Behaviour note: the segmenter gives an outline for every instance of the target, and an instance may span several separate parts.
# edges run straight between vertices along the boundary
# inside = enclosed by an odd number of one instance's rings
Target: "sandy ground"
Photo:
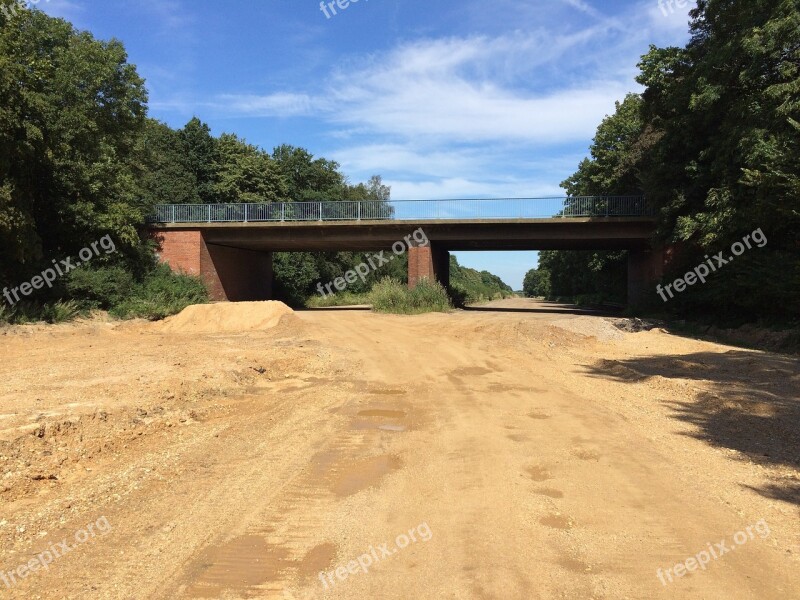
[[[90,323],[0,329],[0,598],[191,598],[650,599],[657,598],[800,599],[800,360],[672,336],[660,330],[623,333],[611,319],[517,298],[469,311],[413,317],[385,316],[359,310],[308,311],[284,316],[275,328],[250,327],[228,315],[217,330],[197,313],[181,327],[144,323]]]

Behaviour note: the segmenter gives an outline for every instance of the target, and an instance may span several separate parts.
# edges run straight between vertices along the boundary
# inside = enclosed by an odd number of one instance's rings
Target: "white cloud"
[[[517,180],[495,181],[488,179],[482,179],[451,177],[436,179],[401,179],[385,178],[384,183],[392,187],[392,198],[405,200],[422,199],[485,198],[559,197],[563,196],[565,192],[548,180]]]
[[[599,121],[614,108],[614,101],[623,97],[630,87],[617,72],[609,79],[598,73],[579,82],[557,80],[535,75],[537,67],[557,62],[563,55],[589,43],[601,30],[590,29],[573,35],[548,36],[540,31],[530,35],[514,34],[492,38],[480,37],[426,40],[405,44],[386,54],[370,57],[363,67],[341,66],[317,93],[224,94],[209,105],[228,116],[260,116],[287,117],[315,115],[331,124],[356,132],[409,139],[425,138],[441,142],[534,141],[545,145],[590,138]]]
[[[602,14],[589,4],[583,0],[560,0],[564,3],[578,10],[595,18],[599,19],[603,19],[604,17]]]
[[[191,25],[195,22],[195,19],[187,8],[178,0],[139,0],[136,4],[138,9],[142,12],[150,13],[154,17],[164,32],[172,33],[185,31]]]
[[[390,144],[372,144],[352,146],[331,152],[334,159],[341,164],[345,172],[371,173],[414,172],[421,175],[436,176],[446,173],[452,176],[474,174],[479,167],[486,162],[486,153],[467,149],[439,150],[425,150],[411,144]]]
[[[535,12],[528,11],[529,21],[520,20],[517,27],[504,33],[415,39],[375,53],[345,56],[321,78],[308,77],[275,90],[225,93],[197,103],[175,98],[174,109],[216,117],[303,118],[303,128],[313,128],[328,145],[324,155],[334,157],[355,180],[380,172],[392,186],[395,198],[560,195],[557,184],[577,167],[576,147],[587,148],[602,118],[614,112],[614,102],[638,88],[634,80],[637,60],[650,41],[671,43],[686,34],[674,29],[683,17],[663,16],[656,0],[629,5],[624,13],[605,16],[586,0],[560,0],[561,10],[570,7],[590,17],[588,25],[581,28],[545,26]],[[540,10],[549,10],[554,5],[541,4]]]
[[[218,111],[235,113],[239,116],[264,117],[280,117],[311,116],[315,110],[321,108],[322,102],[306,94],[282,93],[277,93],[264,96],[256,95],[245,95],[227,94],[218,96],[215,101],[206,105]]]
[[[475,83],[456,77],[448,78],[402,79],[398,72],[382,81],[369,82],[363,87],[342,91],[337,99],[344,109],[330,117],[337,123],[367,125],[377,133],[410,137],[436,138],[442,141],[469,142],[511,140],[535,141],[542,144],[559,143],[590,138],[600,120],[614,109],[614,100],[624,97],[627,90],[621,83],[602,82],[543,95],[524,94],[496,86],[488,82]],[[388,84],[393,77],[397,84]]]

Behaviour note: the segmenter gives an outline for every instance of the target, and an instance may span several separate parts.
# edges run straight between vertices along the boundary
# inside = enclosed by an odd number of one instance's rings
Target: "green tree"
[[[216,203],[218,201],[215,192],[218,179],[219,152],[217,139],[212,136],[209,126],[195,116],[178,132],[180,137],[189,167],[197,183],[197,192],[200,202],[206,204]]]
[[[800,237],[800,164],[796,159],[800,145],[800,8],[796,2],[757,0],[745,4],[719,0],[701,0],[692,14],[692,39],[685,49],[652,49],[642,60],[639,82],[646,86],[643,114],[654,141],[642,178],[650,197],[660,209],[662,240],[683,243],[685,251],[673,267],[677,273],[703,260],[704,254],[724,249],[743,236],[761,227],[769,239],[769,246],[743,256],[704,285],[692,289],[673,305],[683,310],[741,317],[796,315],[800,312]]]
[[[506,284],[497,276],[486,271],[479,271],[461,265],[455,256],[451,255],[450,260],[450,287],[457,304],[475,303],[507,297],[513,294],[512,288]]]
[[[769,241],[767,247],[747,252],[702,286],[694,286],[669,306],[684,313],[704,313],[715,318],[783,318],[800,314],[800,163],[796,158],[800,149],[800,7],[795,0],[755,0],[746,3],[729,0],[700,0],[692,13],[691,40],[684,48],[651,48],[641,61],[638,82],[646,88],[640,98],[630,96],[599,127],[590,156],[563,185],[572,194],[605,194],[626,192],[629,185],[646,192],[648,201],[658,209],[660,242],[681,244],[671,266],[677,276],[704,260],[704,255],[722,250],[761,227]],[[604,285],[616,279],[621,290],[624,259],[619,253],[617,268],[612,267],[615,254],[543,253],[543,264],[550,268],[553,293],[568,295]]]
[[[280,170],[287,182],[289,198],[293,201],[328,201],[344,199],[346,188],[345,178],[339,171],[339,166],[336,162],[321,158],[315,159],[311,153],[304,149],[285,144],[274,149],[272,157],[277,163]]]
[[[276,161],[272,160],[267,154],[255,146],[248,144],[233,134],[222,134],[217,142],[218,162],[217,180],[213,187],[215,200],[221,203],[255,203],[288,201],[289,197],[288,185]]]
[[[84,32],[76,32],[66,21],[49,17],[40,11],[19,8],[11,19],[0,13],[0,206],[0,250],[5,258],[0,263],[0,278],[21,277],[37,269],[37,261],[70,254],[110,232],[123,254],[132,252],[141,244],[137,229],[144,217],[144,207],[136,200],[137,188],[131,163],[145,122],[147,96],[143,81],[129,63],[123,45],[117,41],[101,42]]]
[[[599,126],[590,149],[590,157],[583,160],[575,173],[561,184],[570,196],[639,195],[643,192],[639,177],[641,166],[647,159],[645,144],[650,137],[645,134],[642,116],[643,102],[642,97],[636,94],[629,94],[623,102],[617,102],[615,113],[605,118]],[[544,269],[549,275],[550,292],[554,295],[572,297],[580,295],[598,294],[613,301],[624,301],[627,293],[627,253],[602,251],[546,251],[539,256]]]
[[[137,167],[138,171],[137,177],[141,197],[148,205],[165,204],[196,204],[201,202],[197,179],[192,167],[182,136],[165,124],[148,118],[144,133],[139,142]]]
[[[629,94],[622,103],[617,102],[615,113],[605,118],[599,126],[590,149],[591,158],[586,158],[580,165],[578,171],[561,184],[569,196],[621,195],[638,195],[644,192],[638,177],[637,167],[642,158],[642,150],[639,145],[643,125],[641,116],[642,98],[636,94]]]
[[[526,273],[523,284],[523,291],[527,297],[533,298],[536,297],[546,297],[550,296],[550,275],[547,270],[536,268],[538,269],[532,269]]]

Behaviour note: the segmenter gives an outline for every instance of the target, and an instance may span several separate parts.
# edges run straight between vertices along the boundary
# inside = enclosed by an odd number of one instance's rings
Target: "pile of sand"
[[[293,310],[283,303],[278,301],[224,303],[189,306],[179,314],[165,320],[161,327],[166,332],[201,333],[221,333],[259,331],[276,327],[284,316],[293,314]]]
[[[624,339],[624,334],[616,327],[610,319],[600,318],[589,316],[576,316],[570,318],[558,319],[551,321],[550,325],[581,335],[589,337],[594,337],[599,341],[607,341]]]

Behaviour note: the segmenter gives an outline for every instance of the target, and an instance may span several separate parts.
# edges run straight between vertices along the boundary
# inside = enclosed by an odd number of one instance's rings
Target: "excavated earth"
[[[407,317],[374,314],[364,310],[293,311],[278,303],[194,307],[163,323],[90,321],[56,326],[23,326],[0,329],[0,598],[145,599],[149,598],[534,599],[800,599],[800,359],[673,336],[663,330],[558,305],[513,298],[466,311]]]

